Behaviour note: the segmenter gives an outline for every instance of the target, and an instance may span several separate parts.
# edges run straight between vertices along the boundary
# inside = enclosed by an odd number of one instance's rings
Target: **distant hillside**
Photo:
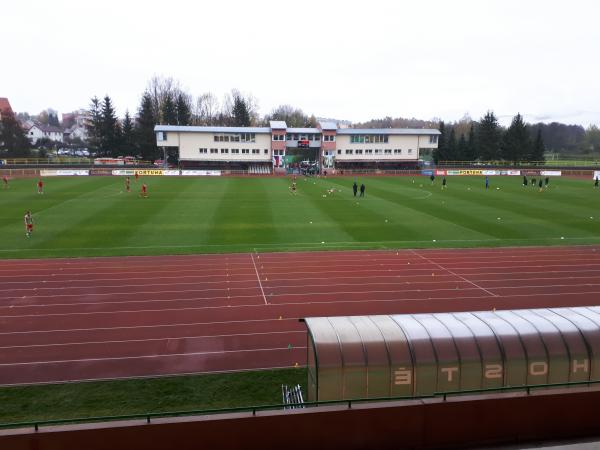
[[[438,129],[439,121],[437,120],[424,120],[413,118],[396,118],[387,117],[380,119],[375,119],[365,122],[352,124],[352,128],[434,128]]]

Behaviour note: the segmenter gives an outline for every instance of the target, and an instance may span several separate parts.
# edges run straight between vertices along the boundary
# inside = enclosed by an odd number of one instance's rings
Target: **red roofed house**
[[[0,97],[0,119],[1,121],[2,117],[3,114],[14,115],[14,113],[9,102],[7,98],[4,98]]]

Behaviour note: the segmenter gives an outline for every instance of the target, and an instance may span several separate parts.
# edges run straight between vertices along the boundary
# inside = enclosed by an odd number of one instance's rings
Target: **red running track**
[[[305,365],[306,356],[306,331],[297,318],[312,316],[435,312],[585,305],[600,305],[600,246],[444,250],[356,251],[147,257],[29,260],[0,260],[0,381],[1,385],[259,369]]]

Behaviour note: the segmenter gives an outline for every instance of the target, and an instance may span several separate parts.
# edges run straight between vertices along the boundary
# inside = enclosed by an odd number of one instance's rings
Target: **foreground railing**
[[[5,423],[0,423],[0,429],[15,428],[32,428],[36,431],[45,426],[117,421],[132,420],[143,420],[149,425],[153,419],[186,416],[226,414],[239,413],[250,413],[253,417],[258,412],[263,411],[341,405],[350,409],[355,405],[365,403],[375,403],[396,401],[419,400],[440,398],[445,402],[448,397],[478,394],[492,394],[509,392],[522,391],[528,395],[533,391],[557,388],[588,386],[599,384],[600,380],[590,381],[514,386],[457,391],[438,392],[430,395],[392,397],[362,398],[325,401],[306,401],[299,403],[276,404],[216,409],[208,409],[134,414],[46,420]]]

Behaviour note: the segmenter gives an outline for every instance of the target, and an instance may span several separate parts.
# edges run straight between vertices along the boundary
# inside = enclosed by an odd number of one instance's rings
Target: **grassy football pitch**
[[[594,189],[592,181],[551,177],[549,187],[542,192],[536,187],[522,187],[522,177],[490,177],[490,189],[485,190],[483,177],[448,177],[448,187],[443,192],[439,176],[433,185],[427,177],[356,177],[357,181],[366,185],[365,198],[353,197],[352,188],[354,177],[322,178],[297,178],[297,194],[290,193],[290,178],[168,177],[144,177],[132,182],[132,193],[125,193],[123,177],[46,178],[43,196],[36,193],[36,179],[13,179],[8,190],[0,190],[0,258],[128,255],[334,249],[458,247],[600,243],[600,189]],[[25,237],[23,217],[27,209],[32,210],[35,226],[32,237]],[[139,192],[142,182],[148,184],[149,198],[140,198]]]

